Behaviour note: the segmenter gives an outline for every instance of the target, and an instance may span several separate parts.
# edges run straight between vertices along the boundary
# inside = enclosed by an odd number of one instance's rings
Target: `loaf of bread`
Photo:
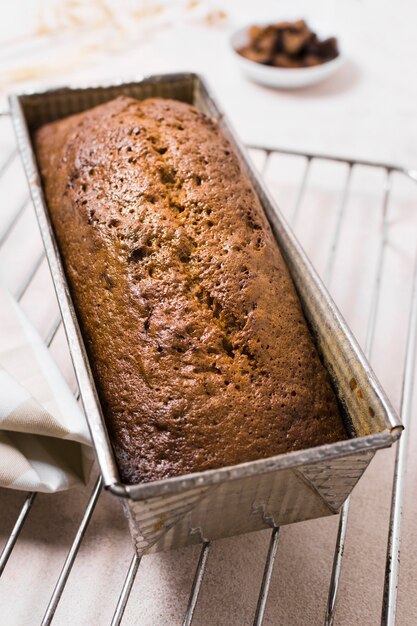
[[[214,122],[189,104],[157,98],[141,101],[122,97],[75,116],[46,125],[36,132],[35,142],[46,198],[122,480],[131,484],[236,464],[342,439],[347,437],[332,387],[309,332],[295,289],[255,192],[232,147]]]

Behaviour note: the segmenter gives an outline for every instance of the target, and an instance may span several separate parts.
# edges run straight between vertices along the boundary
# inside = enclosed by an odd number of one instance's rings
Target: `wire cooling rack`
[[[382,626],[395,625],[399,577],[401,530],[412,402],[417,336],[417,283],[414,210],[417,199],[417,172],[390,165],[259,146],[248,146],[251,155],[272,189],[292,226],[333,294],[374,365],[375,336],[381,323],[383,332],[390,333],[393,319],[399,319],[395,311],[388,320],[384,303],[384,282],[395,279],[396,274],[390,266],[390,253],[396,245],[390,239],[398,219],[407,229],[402,231],[399,255],[406,283],[402,280],[395,302],[401,310],[401,326],[405,330],[396,338],[392,353],[385,354],[385,368],[380,366],[381,373],[388,371],[391,358],[403,363],[392,389],[394,404],[399,407],[406,430],[396,447],[393,475],[390,515],[387,525],[387,547],[381,618]],[[27,190],[15,189],[8,179],[11,170],[18,158],[16,148],[10,146],[10,139],[0,152],[0,199],[2,210],[0,225],[0,259],[3,275],[18,275],[9,286],[18,301],[22,302],[34,285],[45,259],[42,247],[30,245],[38,233],[27,232],[28,263],[22,268],[18,258],[13,256],[14,233],[21,221],[27,219],[30,203]],[[40,623],[45,626],[52,623],[78,553],[102,492],[102,482],[99,476],[94,485],[86,507],[79,511],[81,519]],[[340,512],[332,566],[329,572],[329,587],[324,622],[328,626],[334,624],[349,516],[350,499]],[[247,624],[279,623],[268,615],[268,597],[279,552],[280,528],[272,528],[262,578],[257,583],[259,592],[255,612],[247,617]],[[30,524],[31,511],[36,508],[38,499],[35,493],[28,493],[25,498],[15,522],[5,541],[0,557],[0,577],[4,572],[24,527]],[[204,577],[212,546],[208,541],[201,546],[182,626],[189,626],[195,617],[200,592],[204,586]],[[112,626],[121,625],[141,559],[133,555],[110,622]],[[367,278],[350,292],[346,269],[362,263],[361,273]],[[56,313],[44,336],[46,345],[52,347],[61,327],[61,318]],[[357,312],[366,310],[367,324],[359,326]],[[17,602],[23,591],[16,580],[14,586]],[[4,130],[10,122],[6,112],[1,121]],[[10,202],[10,196],[20,195],[19,201]],[[86,615],[85,624],[96,623]],[[241,624],[229,617],[228,624]],[[351,253],[346,266],[346,249]],[[4,515],[0,506],[0,526]],[[23,623],[34,623],[30,616]]]

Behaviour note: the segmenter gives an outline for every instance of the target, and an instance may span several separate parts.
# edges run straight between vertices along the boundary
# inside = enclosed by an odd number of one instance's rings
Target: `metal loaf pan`
[[[59,303],[83,402],[105,488],[122,499],[138,554],[157,551],[336,513],[350,493],[378,449],[390,446],[400,436],[401,424],[351,333],[250,162],[222,112],[199,76],[189,73],[146,77],[135,82],[83,88],[66,88],[39,93],[10,96],[10,104],[14,125]],[[266,459],[130,487],[121,483],[102,413],[44,198],[31,138],[32,132],[42,124],[79,112],[112,99],[121,94],[129,95],[140,99],[157,96],[177,99],[191,103],[216,120],[240,156],[243,167],[255,187],[291,273],[302,302],[303,308],[345,414],[346,424],[352,435],[350,440],[280,455]]]

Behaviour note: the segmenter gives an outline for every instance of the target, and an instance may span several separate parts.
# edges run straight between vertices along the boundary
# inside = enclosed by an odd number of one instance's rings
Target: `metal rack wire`
[[[390,165],[259,146],[248,146],[262,163],[261,170],[266,173],[272,155],[296,157],[304,160],[304,168],[289,221],[295,224],[304,198],[312,164],[317,160],[341,163],[348,168],[336,213],[336,219],[329,252],[323,276],[327,285],[331,287],[337,253],[343,230],[343,223],[347,208],[353,169],[363,167],[375,167],[385,174],[384,191],[381,209],[382,225],[365,344],[366,355],[371,359],[380,304],[380,293],[386,254],[389,228],[388,211],[393,173],[401,175],[417,183],[417,172]],[[383,606],[381,614],[381,625],[386,626],[395,626],[399,570],[399,559],[401,536],[401,520],[404,497],[409,431],[407,427],[410,420],[417,345],[417,268],[416,264],[413,281],[402,391],[401,416],[406,429],[397,446],[394,471],[390,520],[388,534]],[[42,620],[42,626],[51,624],[95,508],[102,492],[102,481],[99,476],[94,486]],[[325,624],[331,626],[334,620],[349,513],[349,500],[343,505],[340,515],[329,588]],[[272,529],[253,625],[259,626],[263,623],[274,565],[279,545],[280,528]],[[0,554],[0,577],[12,555],[14,547],[36,501],[36,493],[28,493],[11,532]],[[195,573],[182,626],[187,626],[192,623],[211,547],[207,541],[202,546]],[[142,559],[134,555],[129,566],[111,622],[112,626],[120,625]],[[27,196],[7,223],[0,228],[0,249],[6,244],[16,224],[30,202]],[[32,282],[44,258],[43,252],[37,257],[16,291],[16,300],[21,300]],[[10,166],[18,155],[14,148],[0,163],[0,181],[5,177]],[[45,341],[49,348],[60,327],[61,319],[57,317],[50,328]]]

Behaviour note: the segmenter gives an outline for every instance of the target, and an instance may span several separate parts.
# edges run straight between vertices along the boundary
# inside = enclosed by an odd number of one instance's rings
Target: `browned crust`
[[[46,126],[36,133],[36,147],[47,200],[122,478],[129,484],[234,464],[346,438],[333,391],[310,336],[294,287],[253,189],[230,145],[214,123],[188,104],[162,99],[136,100],[122,97],[86,112]]]

